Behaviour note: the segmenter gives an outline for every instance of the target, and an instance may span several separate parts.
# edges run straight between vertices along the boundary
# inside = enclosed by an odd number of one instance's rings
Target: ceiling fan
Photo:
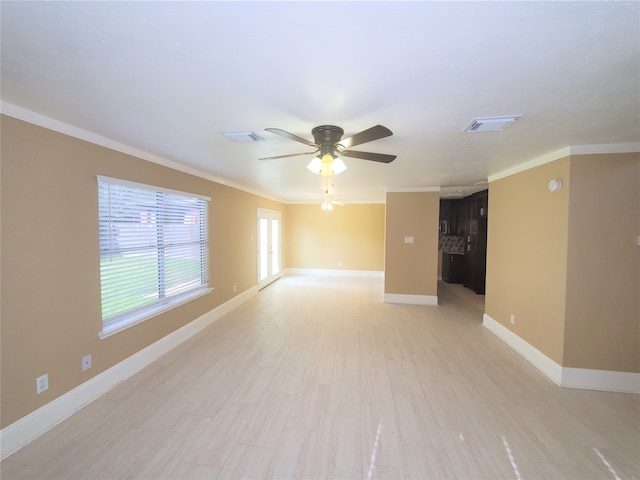
[[[334,205],[337,206],[345,206],[344,202],[340,201],[341,200],[334,199],[327,197],[327,199],[326,197],[321,205],[321,209],[330,211],[333,210]]]
[[[335,198],[334,194],[330,193],[330,188],[327,181],[327,185],[325,188],[323,197],[323,201],[321,205],[322,209],[330,211],[333,210],[334,205],[337,206],[344,206],[345,204],[344,202],[336,198]],[[336,186],[332,184],[331,187],[332,189]]]
[[[314,148],[314,152],[304,152],[261,158],[259,160],[270,160],[303,155],[318,154],[307,167],[314,173],[325,176],[335,175],[343,171],[347,168],[339,157],[343,156],[384,163],[389,163],[396,159],[395,155],[350,150],[351,147],[393,135],[392,131],[380,124],[343,139],[344,130],[338,126],[328,125],[321,125],[312,129],[313,142],[278,128],[266,128],[265,130]]]

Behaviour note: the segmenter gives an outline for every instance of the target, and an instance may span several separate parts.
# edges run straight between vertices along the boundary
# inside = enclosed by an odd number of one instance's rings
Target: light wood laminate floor
[[[439,283],[440,307],[383,304],[381,278],[298,277],[281,278],[228,315],[2,462],[2,479],[39,478],[123,478],[174,479],[223,478],[468,479],[631,479],[640,477],[640,401],[636,395],[559,388],[481,325],[483,299],[460,286]]]

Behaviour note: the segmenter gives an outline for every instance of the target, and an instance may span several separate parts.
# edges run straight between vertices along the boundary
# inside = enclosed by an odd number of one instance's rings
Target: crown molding
[[[566,147],[525,162],[516,166],[492,175],[488,175],[488,181],[489,183],[539,166],[561,159],[570,155],[570,147]]]
[[[600,144],[592,145],[570,146],[570,154],[573,155],[605,154],[632,153],[636,153],[640,152],[640,143],[625,143],[621,144]]]
[[[282,203],[287,203],[281,199],[210,174],[206,172],[163,157],[116,141],[100,135],[46,116],[4,101],[0,105],[0,113],[53,131],[138,158],[185,173],[189,174],[251,194]]]
[[[542,165],[548,163],[573,155],[611,154],[628,153],[636,153],[640,152],[640,143],[622,143],[620,144],[601,144],[570,146],[554,151],[492,175],[488,176],[489,183]]]

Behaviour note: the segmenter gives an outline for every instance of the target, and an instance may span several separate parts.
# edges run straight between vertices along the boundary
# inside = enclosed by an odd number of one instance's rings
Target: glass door
[[[258,209],[258,287],[262,288],[279,278],[281,275],[281,216],[280,212]]]

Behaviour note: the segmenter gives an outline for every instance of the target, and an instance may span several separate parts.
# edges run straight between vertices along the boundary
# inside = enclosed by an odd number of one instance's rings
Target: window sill
[[[207,287],[176,298],[169,299],[164,302],[134,313],[129,315],[124,316],[104,327],[98,335],[99,339],[104,339],[143,322],[172,309],[211,292],[213,288]]]

